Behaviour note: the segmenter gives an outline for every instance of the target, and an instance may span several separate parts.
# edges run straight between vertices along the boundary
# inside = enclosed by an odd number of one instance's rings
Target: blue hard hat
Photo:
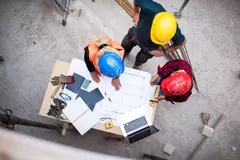
[[[115,53],[113,52],[105,52],[104,54],[100,56],[98,64],[100,71],[105,75],[109,77],[115,78],[120,76],[124,71],[124,63],[121,57]]]

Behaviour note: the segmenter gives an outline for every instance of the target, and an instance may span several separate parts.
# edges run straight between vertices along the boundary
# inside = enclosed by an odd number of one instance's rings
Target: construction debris
[[[210,114],[208,113],[202,113],[201,116],[204,124],[207,125],[208,125],[209,120],[210,118]]]
[[[235,153],[236,149],[234,146],[233,146],[231,147],[232,151],[234,151]]]
[[[202,132],[202,134],[208,137],[210,137],[214,131],[213,128],[210,127],[206,125],[204,125]]]
[[[205,136],[196,148],[191,155],[190,154],[189,160],[192,160],[200,150],[204,144],[208,139],[208,138],[209,137]],[[218,125],[224,120],[224,114],[222,114],[215,123],[212,128],[215,130]]]
[[[210,118],[210,114],[208,113],[201,113],[201,117],[203,121],[204,125],[202,132],[202,134],[208,137],[210,137],[212,134],[214,130],[212,130],[214,129],[208,126],[208,125]]]
[[[169,144],[165,144],[163,151],[170,155],[172,155],[175,149],[175,147],[173,147],[173,146]]]

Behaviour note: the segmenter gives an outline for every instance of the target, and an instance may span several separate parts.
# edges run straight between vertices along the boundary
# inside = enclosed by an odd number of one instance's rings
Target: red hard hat
[[[177,96],[182,95],[188,92],[192,85],[192,79],[187,73],[181,72],[176,72],[164,80],[163,80],[161,84],[161,88],[164,94],[168,96]]]

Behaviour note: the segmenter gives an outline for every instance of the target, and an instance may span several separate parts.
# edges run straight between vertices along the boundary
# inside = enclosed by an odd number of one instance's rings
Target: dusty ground
[[[76,132],[69,132],[67,136],[63,137],[56,132],[47,130],[18,126],[15,130],[26,134],[92,151],[134,158],[139,158],[142,152],[149,153],[154,155],[176,160],[185,160],[203,137],[200,132],[202,127],[200,112],[209,112],[212,116],[210,122],[211,126],[222,113],[226,114],[226,118],[196,157],[196,159],[203,160],[210,159],[215,160],[240,160],[240,81],[237,77],[240,67],[240,60],[239,55],[240,47],[240,1],[234,0],[200,0],[198,1],[190,1],[183,13],[182,19],[178,20],[179,25],[188,40],[187,46],[200,89],[200,94],[195,94],[185,103],[173,105],[166,102],[159,103],[155,124],[160,129],[159,133],[152,136],[150,142],[141,141],[131,145],[120,142],[105,141],[103,137],[108,134],[93,130],[83,137]],[[83,48],[92,40],[99,36],[109,36],[120,42],[132,23],[128,15],[113,1],[108,0],[102,1],[98,0],[94,3],[89,0],[74,1],[71,8],[76,11],[69,16],[67,27],[61,25],[62,16],[58,13],[51,0],[32,1],[0,0],[0,53],[4,56],[5,62],[0,65],[1,88],[0,103],[1,107],[12,109],[15,115],[37,121],[55,124],[56,121],[47,119],[38,115],[39,109],[45,92],[52,68],[56,59],[70,62],[73,57],[83,59]],[[144,65],[143,70],[154,74],[157,64],[164,64],[166,60],[162,58],[154,58]],[[162,5],[169,11],[174,13],[183,1],[171,0],[161,0]],[[165,143],[173,144],[176,148],[173,156],[166,155],[162,150]],[[127,62],[127,66],[132,66],[135,55],[138,51],[137,47]],[[231,149],[232,145],[238,148],[234,153]],[[78,18],[78,12],[82,8],[82,14]]]

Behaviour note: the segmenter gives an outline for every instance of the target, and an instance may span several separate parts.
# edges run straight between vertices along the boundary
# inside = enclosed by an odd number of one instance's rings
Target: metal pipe
[[[185,53],[183,48],[181,46],[180,50],[182,54],[183,59],[188,61],[188,60]]]
[[[175,61],[177,58],[177,56],[176,56],[174,51],[172,52],[171,53]]]
[[[185,54],[187,58],[187,62],[188,61],[190,65],[192,70],[193,80],[194,81],[197,92],[199,92],[199,90],[195,76],[192,66],[188,53],[185,45],[184,44],[183,49],[184,49],[186,54]]]
[[[70,0],[66,0],[65,9],[68,11],[64,13],[63,16],[62,25],[65,26],[66,26],[67,21],[67,17],[68,17],[70,10],[69,12],[70,8]]]
[[[181,57],[178,52],[177,50],[172,52],[176,52],[175,53],[177,57],[177,59],[181,59]]]
[[[183,10],[189,1],[190,0],[185,0],[180,8],[177,12],[174,12],[174,14],[175,18],[180,19],[181,18],[181,14]]]
[[[46,124],[38,122],[28,120],[19,118],[15,116],[6,114],[1,114],[0,112],[0,122],[2,122],[4,124],[8,125],[12,125],[14,127],[15,124],[20,125],[29,126],[41,128],[56,130],[61,128],[60,127],[51,125],[50,124]]]

